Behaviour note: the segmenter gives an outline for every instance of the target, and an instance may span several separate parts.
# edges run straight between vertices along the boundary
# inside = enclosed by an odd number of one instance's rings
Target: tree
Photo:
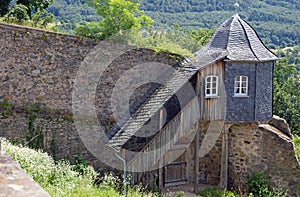
[[[3,16],[8,13],[9,9],[9,7],[11,0],[0,0],[0,16]]]
[[[25,6],[21,4],[18,4],[14,5],[12,9],[11,8],[7,15],[7,19],[13,18],[17,20],[18,22],[19,23],[20,23],[24,21],[29,20],[29,17],[27,11],[28,13],[28,8]]]
[[[153,24],[153,20],[149,17],[144,14],[144,12],[139,9],[140,4],[135,1],[131,0],[90,0],[89,5],[95,8],[97,12],[103,19],[99,22],[94,22],[86,23],[86,26],[80,26],[75,30],[77,35],[90,37],[92,38],[103,39],[107,38],[112,35],[132,28],[136,28],[140,29],[140,28],[149,26],[149,27]]]
[[[16,3],[17,4],[21,4],[27,7],[27,13],[30,18],[31,20],[33,15],[34,14],[38,12],[42,12],[45,11],[52,2],[52,0],[17,0]]]
[[[274,82],[274,99],[273,110],[274,114],[278,115],[286,119],[290,125],[293,134],[300,135],[300,111],[299,113],[300,105],[300,73],[295,64],[288,64],[288,58],[283,58],[275,65]]]

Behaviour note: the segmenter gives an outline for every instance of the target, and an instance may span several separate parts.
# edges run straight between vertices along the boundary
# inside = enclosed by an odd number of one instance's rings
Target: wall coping
[[[50,197],[50,195],[29,176],[20,166],[20,165],[7,154],[2,150],[0,150],[0,188],[1,194],[0,192],[0,197],[20,197],[24,196],[39,197]]]

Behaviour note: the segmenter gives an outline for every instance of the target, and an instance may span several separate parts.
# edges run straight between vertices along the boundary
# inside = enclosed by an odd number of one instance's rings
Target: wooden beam
[[[160,190],[163,188],[163,169],[164,167],[163,162],[163,158],[160,158],[158,166],[159,167],[158,170],[158,174],[159,184],[158,182],[159,185],[158,186]]]
[[[223,132],[222,130],[223,135],[222,146],[222,151],[221,166],[220,179],[220,183],[219,185],[220,189],[227,189],[228,185],[228,136],[229,128],[231,127],[231,123],[230,125],[224,125]]]
[[[199,158],[200,152],[199,154],[200,148],[200,135],[201,127],[199,123],[200,122],[197,122],[195,127],[196,131],[195,142],[195,169],[194,186],[194,192],[197,192],[199,190],[198,185],[199,179],[198,181],[199,165]]]
[[[198,71],[197,76],[196,88],[196,92],[197,96],[200,96],[200,85],[201,75],[200,71]]]

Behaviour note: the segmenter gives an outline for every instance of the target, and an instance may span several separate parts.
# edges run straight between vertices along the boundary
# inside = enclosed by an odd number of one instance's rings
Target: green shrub
[[[247,182],[248,184],[250,194],[252,194],[256,197],[283,197],[287,195],[287,191],[283,191],[282,189],[278,188],[274,189],[270,189],[270,185],[269,180],[264,172],[255,172],[248,180]]]
[[[111,175],[103,175],[101,184],[98,186],[94,184],[95,180],[98,175],[92,167],[86,161],[79,157],[73,166],[67,161],[59,161],[55,162],[48,154],[38,150],[38,151],[25,147],[21,147],[13,145],[6,140],[0,138],[1,146],[11,157],[17,161],[24,170],[42,187],[52,196],[61,197],[69,196],[80,197],[91,197],[95,196],[115,197],[122,196],[118,188],[121,184],[119,179]],[[145,193],[141,187],[129,188],[128,189],[128,196],[132,197],[153,196],[155,195],[150,193]]]

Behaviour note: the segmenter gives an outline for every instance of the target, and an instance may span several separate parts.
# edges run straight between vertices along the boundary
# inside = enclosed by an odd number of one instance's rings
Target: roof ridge
[[[259,60],[260,60],[257,56],[252,47],[251,43],[249,39],[248,34],[244,26],[241,22],[240,20],[242,20],[239,16],[238,20],[239,19],[238,21],[242,28],[243,28],[243,32],[246,36],[247,41],[250,49],[252,53],[258,61]]]

